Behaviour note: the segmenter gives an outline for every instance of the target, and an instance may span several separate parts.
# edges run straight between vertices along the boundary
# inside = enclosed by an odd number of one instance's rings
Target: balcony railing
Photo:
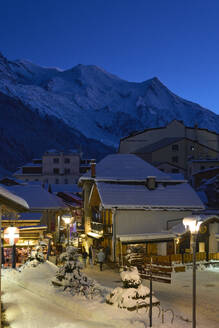
[[[99,222],[94,222],[93,220],[91,223],[91,231],[99,234],[103,234],[103,224]]]
[[[104,225],[103,223],[92,221],[91,224],[91,231],[99,234],[112,234],[112,225]]]

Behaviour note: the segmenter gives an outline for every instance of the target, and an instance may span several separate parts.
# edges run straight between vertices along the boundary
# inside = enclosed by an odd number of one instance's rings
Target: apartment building
[[[191,160],[211,160],[211,165],[218,166],[219,150],[219,134],[205,129],[198,128],[197,126],[191,127],[187,127],[180,121],[174,120],[167,125],[168,126],[157,128],[147,129],[143,131],[132,134],[120,140],[119,153],[123,154],[126,153],[130,153],[135,154],[147,161],[166,173],[182,173],[187,179],[195,172],[191,166]]]
[[[39,182],[46,184],[72,184],[77,182],[81,174],[85,173],[90,167],[90,160],[81,158],[80,154],[73,151],[63,152],[59,152],[56,150],[50,150],[45,152],[41,159],[35,159],[30,163],[28,163],[19,168],[20,169],[13,174],[15,178],[23,181],[28,182],[34,181]]]

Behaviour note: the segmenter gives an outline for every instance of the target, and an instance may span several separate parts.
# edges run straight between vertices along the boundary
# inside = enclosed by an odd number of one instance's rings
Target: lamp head
[[[189,229],[192,234],[197,234],[199,230],[199,228],[202,222],[200,221],[196,218],[195,218],[189,217],[191,218],[184,218],[183,221],[184,226],[188,229]]]
[[[63,215],[62,218],[66,224],[70,224],[72,219],[72,216],[70,215]]]

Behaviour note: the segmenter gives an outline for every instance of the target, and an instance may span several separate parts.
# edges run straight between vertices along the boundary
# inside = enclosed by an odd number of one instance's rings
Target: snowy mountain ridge
[[[185,100],[174,94],[156,78],[139,83],[126,81],[94,65],[79,65],[63,71],[56,68],[45,68],[24,60],[9,61],[0,53],[0,94],[18,103],[44,120],[55,119],[59,121],[77,134],[86,139],[91,139],[113,149],[117,149],[120,139],[134,131],[143,130],[147,128],[164,126],[173,119],[182,120],[188,127],[196,124],[200,127],[219,132],[219,116],[197,104]]]

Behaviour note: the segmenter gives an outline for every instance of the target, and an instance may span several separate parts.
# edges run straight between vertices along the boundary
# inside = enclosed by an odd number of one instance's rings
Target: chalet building
[[[16,245],[18,247],[32,247],[39,244],[39,241],[44,239],[44,236],[47,230],[47,225],[41,223],[42,219],[42,213],[38,212],[23,212],[18,216],[17,217],[5,215],[2,218],[2,228],[5,229],[10,226],[18,227],[19,231],[19,239]],[[10,246],[5,243],[4,242],[4,247],[7,247]]]
[[[48,232],[52,237],[57,229],[58,219],[61,215],[70,212],[69,208],[62,200],[62,199],[50,193],[43,188],[39,185],[29,185],[16,185],[8,187],[7,186],[7,190],[17,196],[25,200],[29,207],[29,212],[25,214],[21,213],[20,217],[15,219],[9,217],[4,219],[3,222],[4,226],[12,224],[20,229],[22,233],[22,237],[19,242],[17,246],[33,246],[37,245],[40,239],[41,240]]]
[[[180,121],[174,120],[164,127],[147,129],[130,135],[120,140],[119,153],[123,154],[128,153],[135,154],[145,160],[167,173],[182,173],[186,178],[190,178],[191,176],[197,168],[193,161],[201,160],[206,162],[199,165],[199,169],[206,166],[219,166],[219,134],[207,130],[196,127],[187,127]]]
[[[9,191],[5,188],[1,186],[0,187],[0,224],[1,242],[1,246],[2,248],[4,241],[3,243],[4,234],[3,234],[5,227],[8,227],[8,225],[4,226],[4,223],[2,222],[4,218],[10,218],[12,217],[16,218],[20,212],[25,212],[29,210],[29,206],[27,202],[22,198]],[[0,267],[2,267],[2,256],[0,256]],[[3,250],[1,247],[1,251]]]
[[[196,246],[196,253],[198,253],[199,258],[205,260],[219,260],[219,211],[213,211],[208,208],[206,210],[198,214],[197,217],[201,224],[197,235]],[[192,253],[192,244],[191,240],[192,238],[191,233],[186,230],[185,226],[181,223],[180,223],[173,226],[171,230],[172,232],[177,234],[178,236],[176,248],[177,253],[183,254],[188,252]]]
[[[72,184],[77,182],[79,177],[89,169],[90,169],[90,160],[86,159],[81,159],[80,154],[73,151],[65,152],[59,152],[55,150],[50,150],[45,153],[42,157],[42,159],[33,159],[32,163],[28,163],[22,166],[19,170],[14,173],[14,178],[27,182],[34,181],[38,181],[44,184]]]
[[[190,216],[194,213],[202,211],[204,206],[197,194],[185,180],[174,180],[172,176],[162,172],[137,156],[132,154],[116,154],[107,156],[97,164],[91,162],[91,171],[82,176],[79,180],[79,185],[83,188],[84,202],[85,230],[87,238],[87,244],[99,245],[110,248],[110,259],[119,263],[121,255],[126,251],[127,244],[141,244],[145,245],[147,254],[161,255],[174,254],[176,250],[176,234],[170,231],[171,223],[178,223],[185,217]]]

